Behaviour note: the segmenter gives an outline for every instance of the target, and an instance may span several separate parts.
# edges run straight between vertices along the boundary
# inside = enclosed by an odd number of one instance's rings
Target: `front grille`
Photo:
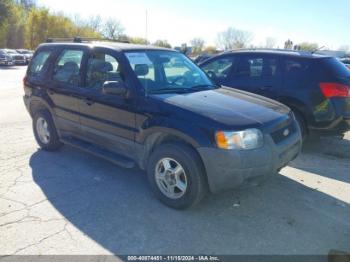
[[[296,127],[294,122],[292,120],[290,123],[282,128],[279,129],[271,133],[271,136],[274,142],[277,144],[281,143],[283,141],[292,135],[296,132]]]
[[[24,57],[22,56],[15,56],[15,59],[18,60],[24,60]]]

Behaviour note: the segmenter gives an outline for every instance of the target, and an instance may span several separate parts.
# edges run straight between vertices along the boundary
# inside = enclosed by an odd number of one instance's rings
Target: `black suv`
[[[214,192],[236,187],[245,182],[256,180],[260,181],[276,173],[299,154],[301,146],[301,137],[300,130],[289,108],[275,101],[241,91],[214,86],[205,73],[185,56],[173,50],[127,44],[106,42],[83,42],[79,43],[48,43],[40,45],[30,63],[24,82],[25,104],[33,120],[33,128],[36,140],[43,150],[56,150],[64,143],[89,152],[127,168],[137,166],[147,171],[150,185],[156,196],[165,204],[174,208],[186,208],[200,201],[208,190]]]
[[[328,135],[341,135],[350,129],[350,72],[337,58],[316,55],[306,52],[300,52],[281,50],[260,50],[242,50],[226,52],[203,62],[200,66],[214,82],[218,84],[254,93],[274,99],[286,105],[292,109],[298,121],[304,138],[309,133]]]

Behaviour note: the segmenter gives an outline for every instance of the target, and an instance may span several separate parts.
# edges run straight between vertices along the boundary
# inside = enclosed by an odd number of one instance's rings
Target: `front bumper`
[[[270,135],[264,135],[265,141],[263,148],[251,150],[224,150],[216,148],[199,148],[198,151],[203,161],[207,174],[210,191],[214,193],[238,187],[248,180],[258,177],[267,177],[276,173],[299,155],[302,146],[300,130],[297,127],[296,131],[283,141],[277,144],[274,142]]]
[[[26,65],[27,64],[27,60],[14,60],[14,63],[17,65]]]
[[[11,61],[5,60],[0,60],[0,65],[13,65],[15,64]]]

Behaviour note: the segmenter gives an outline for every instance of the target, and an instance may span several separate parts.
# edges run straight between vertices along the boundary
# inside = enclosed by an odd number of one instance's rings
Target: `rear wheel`
[[[182,144],[168,143],[160,146],[151,154],[147,170],[148,178],[151,188],[158,199],[167,206],[178,209],[183,209],[191,207],[200,202],[207,192],[207,188],[203,165],[198,155],[191,147]]]
[[[62,144],[59,140],[59,138],[54,124],[51,116],[49,112],[42,110],[44,111],[40,111],[36,112],[33,118],[33,129],[36,140],[40,147],[44,150],[50,151],[54,151],[58,149]]]

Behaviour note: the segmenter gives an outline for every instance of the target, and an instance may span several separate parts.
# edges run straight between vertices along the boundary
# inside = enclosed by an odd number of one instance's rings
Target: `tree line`
[[[130,37],[125,34],[125,29],[118,19],[110,18],[104,20],[99,16],[94,16],[87,19],[82,19],[78,16],[73,17],[69,17],[62,13],[54,13],[44,7],[38,7],[35,0],[0,0],[0,48],[8,48],[17,49],[21,48],[34,49],[41,43],[46,41],[49,38],[71,38],[76,36],[88,38],[105,39],[118,40],[125,41],[137,44],[150,44],[146,39],[138,37]],[[158,40],[151,44],[169,48],[172,46],[165,40]]]
[[[35,0],[0,0],[0,49],[5,47],[16,49],[22,48],[33,49],[50,37],[55,38],[71,38],[77,36],[90,38],[118,40],[138,44],[151,44],[163,47],[171,48],[171,45],[164,39],[158,40],[152,43],[141,37],[131,37],[125,34],[125,29],[119,20],[112,18],[103,19],[99,16],[93,16],[83,20],[79,16],[69,17],[62,13],[54,13],[44,7],[38,7]],[[206,46],[204,40],[198,37],[191,40],[192,54],[209,53],[215,53],[217,49],[222,50],[263,47],[264,48],[277,48],[277,40],[272,37],[268,37],[264,43],[259,46],[252,45],[253,35],[251,32],[237,29],[238,28],[230,27],[224,31],[217,33],[216,46]],[[288,40],[283,48],[292,49],[296,46],[298,50],[302,50],[311,51],[319,48],[317,43],[304,42],[293,45],[292,41]],[[349,50],[349,46],[344,46],[340,49]]]

